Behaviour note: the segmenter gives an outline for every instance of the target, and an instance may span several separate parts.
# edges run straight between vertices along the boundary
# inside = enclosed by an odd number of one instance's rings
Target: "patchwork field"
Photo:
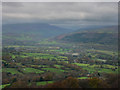
[[[116,62],[117,57],[117,53],[113,52],[114,51],[98,50],[93,50],[91,49],[87,50],[82,48],[78,46],[74,46],[67,48],[66,49],[67,45],[62,46],[51,46],[55,43],[57,44],[54,45],[57,45],[59,43],[53,42],[42,42],[42,44],[48,43],[52,45],[50,46],[40,46],[36,47],[32,46],[20,46],[18,45],[5,47],[5,49],[3,49],[3,59],[2,61],[3,67],[2,71],[5,76],[3,76],[3,83],[2,88],[8,87],[12,87],[12,85],[10,81],[8,80],[11,80],[16,83],[25,83],[22,81],[25,81],[27,85],[27,86],[31,87],[35,85],[37,87],[43,86],[45,85],[54,83],[54,82],[62,80],[67,78],[68,77],[73,77],[79,80],[85,79],[85,80],[90,78],[86,75],[90,74],[93,77],[97,76],[98,72],[99,74],[100,72],[101,78],[105,78],[104,74],[117,74],[118,72],[118,67]],[[113,57],[116,60],[112,61]],[[6,78],[8,79],[7,84],[6,82]],[[22,77],[22,79],[21,79],[17,77]],[[6,76],[10,75],[9,76],[9,77]],[[12,77],[12,79],[9,78]]]

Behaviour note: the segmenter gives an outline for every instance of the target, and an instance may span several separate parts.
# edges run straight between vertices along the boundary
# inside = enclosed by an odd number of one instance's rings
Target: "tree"
[[[18,80],[17,82],[11,83],[13,84],[9,87],[12,88],[27,88],[28,87],[28,83],[24,81]]]
[[[94,77],[88,80],[90,81],[88,82],[90,87],[93,88],[109,88],[111,87],[107,84],[108,83],[96,77]]]
[[[49,88],[80,88],[79,84],[79,80],[75,78],[71,77],[68,77],[67,79],[53,83],[54,84],[49,84],[44,87],[47,88],[45,87]]]

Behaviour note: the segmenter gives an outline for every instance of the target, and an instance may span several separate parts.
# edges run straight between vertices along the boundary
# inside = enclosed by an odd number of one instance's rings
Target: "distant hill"
[[[24,40],[24,42],[33,41],[39,41],[45,38],[49,38],[63,34],[71,32],[73,30],[68,29],[70,30],[62,28],[55,26],[43,23],[24,23],[22,24],[7,24],[2,26],[3,44],[4,43],[8,43],[9,45],[9,41],[12,45],[12,42],[17,43],[23,42]]]
[[[92,43],[107,44],[117,44],[118,38],[118,30],[117,26],[114,26],[110,27],[103,28],[99,29],[101,28],[97,29],[85,30],[77,30],[76,32],[67,34],[65,35],[61,35],[57,37],[56,36],[56,40],[67,42],[82,43]]]
[[[118,33],[118,26],[108,26],[104,27],[100,27],[91,29],[92,28],[88,29],[84,29],[76,30],[76,32],[91,32],[104,33]]]

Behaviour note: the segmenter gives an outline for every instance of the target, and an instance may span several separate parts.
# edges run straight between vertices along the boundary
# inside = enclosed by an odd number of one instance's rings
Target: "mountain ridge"
[[[44,23],[23,23],[21,24],[8,24],[1,26],[3,27],[2,29],[3,39],[3,43],[8,43],[9,40],[9,42],[12,41],[10,42],[15,41],[17,42],[22,41],[20,42],[25,41],[39,41],[46,38],[50,38],[63,34],[71,32],[73,30],[67,29],[66,29],[52,25]]]
[[[118,36],[118,27],[114,26],[110,27],[98,29],[90,30],[79,30],[72,33],[66,34],[65,34],[61,36],[56,37],[56,40],[66,42],[81,43],[92,43],[107,44],[117,44]]]

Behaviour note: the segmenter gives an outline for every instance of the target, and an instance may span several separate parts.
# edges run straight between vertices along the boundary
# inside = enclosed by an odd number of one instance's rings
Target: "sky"
[[[118,3],[116,2],[15,2],[3,2],[2,5],[2,14],[3,24],[8,24],[25,23],[47,23],[51,25],[55,25],[60,27],[69,28],[77,28],[93,26],[111,25],[117,25],[118,21]]]

